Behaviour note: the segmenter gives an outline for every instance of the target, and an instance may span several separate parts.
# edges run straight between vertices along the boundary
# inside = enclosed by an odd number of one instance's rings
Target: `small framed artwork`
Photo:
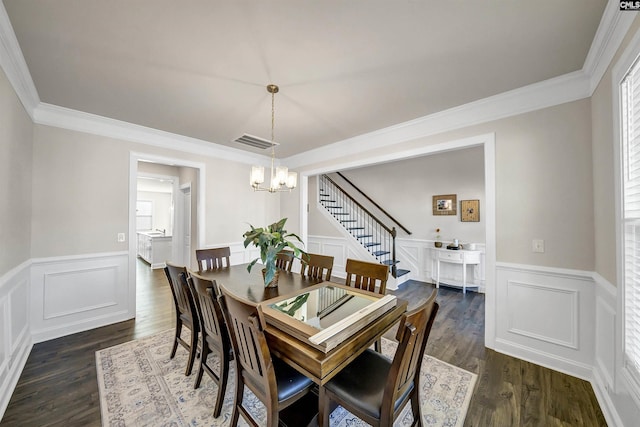
[[[461,222],[479,222],[480,220],[479,204],[479,200],[461,200]]]
[[[454,194],[450,195],[439,195],[433,196],[433,215],[457,215],[457,196]]]

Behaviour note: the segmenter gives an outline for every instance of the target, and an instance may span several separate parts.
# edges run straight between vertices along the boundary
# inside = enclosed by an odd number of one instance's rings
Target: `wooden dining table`
[[[315,347],[307,340],[290,333],[267,320],[265,331],[270,351],[275,355],[321,386],[327,382],[370,346],[396,323],[406,311],[407,301],[398,300],[396,305],[362,327],[336,347],[327,352]],[[197,273],[224,286],[227,290],[237,296],[258,304],[268,304],[270,300],[297,293],[306,288],[323,283],[321,279],[312,279],[293,272],[280,271],[278,287],[265,289],[260,266],[256,264],[251,273],[247,272],[247,265],[243,264],[220,269]]]

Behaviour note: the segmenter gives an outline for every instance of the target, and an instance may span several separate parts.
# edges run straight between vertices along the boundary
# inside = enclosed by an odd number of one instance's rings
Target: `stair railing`
[[[395,227],[389,227],[350,195],[336,182],[326,175],[321,175],[320,180],[321,200],[322,204],[347,230],[351,234],[371,253],[378,259],[390,266],[393,277],[397,277],[396,241],[397,232]],[[380,260],[389,254],[391,259]]]
[[[390,219],[394,222],[403,230],[408,234],[411,235],[412,233],[382,207],[372,199],[358,187],[345,176],[340,172],[335,172],[339,176],[350,185],[371,203],[383,213]]]

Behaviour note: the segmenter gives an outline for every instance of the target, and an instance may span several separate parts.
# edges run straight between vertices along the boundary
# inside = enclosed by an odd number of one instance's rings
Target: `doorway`
[[[128,297],[130,318],[136,317],[137,298],[144,306],[148,293],[143,286],[138,293],[137,281],[164,274],[163,268],[165,260],[181,265],[191,266],[191,249],[199,246],[204,239],[204,180],[205,168],[204,164],[146,154],[130,153],[129,252]],[[138,218],[138,180],[140,176],[170,180],[172,189],[169,203],[160,201],[153,203],[141,203],[146,208],[144,218]],[[139,253],[141,246],[138,230],[139,222],[150,228],[147,232],[156,240],[170,240],[169,250],[159,259],[150,258],[153,262],[142,261]],[[159,227],[152,217],[163,217],[164,221]],[[146,192],[147,202],[154,199],[154,193]],[[149,215],[149,205],[153,206]]]

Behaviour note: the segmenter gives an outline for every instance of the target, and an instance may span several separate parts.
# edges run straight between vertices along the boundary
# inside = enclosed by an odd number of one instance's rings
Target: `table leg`
[[[463,261],[462,267],[463,265],[463,294],[466,294],[466,265]]]
[[[437,267],[436,284],[436,288],[440,289],[439,288],[440,276],[440,261],[438,258],[437,263]]]

